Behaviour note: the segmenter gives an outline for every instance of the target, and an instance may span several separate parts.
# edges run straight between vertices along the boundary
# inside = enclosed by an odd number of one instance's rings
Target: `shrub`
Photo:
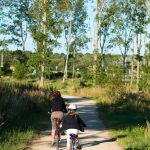
[[[13,76],[18,79],[24,79],[26,76],[27,69],[26,69],[25,65],[20,63],[21,62],[18,62],[15,67],[15,69],[13,73]]]
[[[3,72],[1,68],[0,69],[0,78],[3,74]]]
[[[139,84],[139,88],[145,92],[150,94],[150,66],[146,66],[148,67],[144,67],[142,72],[141,75],[140,81]]]

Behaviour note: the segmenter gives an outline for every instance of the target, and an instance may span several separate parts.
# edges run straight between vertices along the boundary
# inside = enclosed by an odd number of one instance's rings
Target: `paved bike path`
[[[96,109],[96,105],[94,101],[81,98],[73,96],[67,96],[63,95],[63,97],[68,99],[69,101],[69,103],[74,103],[78,105],[78,111],[81,117],[87,125],[86,129],[85,127],[85,132],[80,132],[79,137],[80,137],[80,141],[83,150],[124,150],[117,144],[116,139],[117,138],[110,137],[110,136],[108,132],[105,128],[103,124],[99,118],[99,115]],[[57,148],[55,147],[51,147],[50,142],[50,126],[49,129],[44,131],[41,131],[41,138],[38,139],[31,142],[31,146],[26,149],[30,150],[54,150]],[[60,150],[66,150],[66,135],[62,135],[62,138],[60,146]]]

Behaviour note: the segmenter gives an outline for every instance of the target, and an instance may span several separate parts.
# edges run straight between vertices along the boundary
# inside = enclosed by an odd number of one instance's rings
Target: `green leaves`
[[[13,44],[18,46],[18,47],[22,46],[22,50],[25,50],[25,44],[27,36],[28,28],[30,23],[30,19],[28,13],[28,8],[31,2],[29,1],[31,0],[15,0],[11,1],[3,1],[2,4],[3,7],[2,12],[0,17],[2,17],[2,22],[0,22],[1,28],[2,26],[1,30],[2,32],[0,33],[8,39],[10,39]]]
[[[139,88],[148,93],[150,93],[150,66],[146,66],[148,67],[143,67],[141,74],[139,85]]]
[[[13,76],[18,79],[20,79],[20,80],[25,78],[26,76],[27,70],[24,64],[23,64],[19,62],[18,62],[15,67],[15,69],[13,73]]]

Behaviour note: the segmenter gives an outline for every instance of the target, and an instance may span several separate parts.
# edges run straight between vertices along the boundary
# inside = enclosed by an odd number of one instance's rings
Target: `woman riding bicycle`
[[[52,125],[51,138],[51,143],[53,146],[55,138],[56,127],[54,119],[55,118],[59,119],[61,121],[63,117],[64,113],[67,113],[67,111],[65,103],[62,97],[61,98],[61,93],[58,91],[53,91],[52,96],[53,94],[53,97],[51,101],[50,102],[49,107],[49,111],[47,112],[51,113],[51,121]]]
[[[76,113],[77,107],[75,104],[70,104],[68,108],[68,114],[65,116],[64,116],[62,124],[62,129],[65,130],[66,130],[67,136],[67,150],[70,150],[70,134],[74,134],[78,135],[79,131],[79,130],[83,132],[81,129],[81,126],[86,127],[86,125],[83,121],[79,116],[80,115]],[[79,144],[78,149],[81,149],[81,147]]]

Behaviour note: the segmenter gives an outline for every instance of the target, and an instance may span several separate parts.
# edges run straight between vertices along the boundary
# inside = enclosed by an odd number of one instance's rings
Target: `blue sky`
[[[87,7],[88,17],[86,21],[86,22],[88,26],[88,31],[87,35],[90,39],[91,37],[91,41],[88,44],[88,49],[85,49],[81,51],[84,53],[92,53],[93,49],[93,45],[94,29],[94,20],[95,14],[94,10],[95,6],[95,3],[92,3],[91,0],[89,0],[87,4]],[[26,50],[34,51],[35,47],[35,43],[34,43],[32,38],[31,37],[30,33],[29,33],[27,38],[26,45]],[[59,41],[61,42],[59,43],[63,43],[62,46],[55,49],[54,48],[54,52],[59,53],[66,53],[65,42],[65,41],[62,37]],[[117,54],[119,53],[120,55],[120,50],[118,48],[114,48],[114,51],[110,50],[106,53],[113,53]],[[14,45],[12,45],[8,47],[10,50],[15,50],[18,48]]]
[[[93,31],[94,20],[93,22],[94,17],[94,13],[93,8],[95,7],[93,2],[92,4],[91,1],[88,1],[87,7],[88,17],[86,22],[88,25],[88,31],[87,36],[92,39],[91,40],[88,44],[88,49],[81,51],[84,53],[89,52],[87,53],[92,53],[93,47],[93,37],[94,29]],[[34,41],[33,40],[29,32],[26,43],[26,50],[34,51],[35,47]],[[60,53],[66,53],[66,52],[65,48],[66,49],[64,45],[64,39],[60,38],[62,39],[59,40],[62,44],[63,42],[62,47],[57,48],[53,51],[55,52]],[[10,45],[8,48],[11,50],[16,50],[17,48],[18,47],[14,45]]]

